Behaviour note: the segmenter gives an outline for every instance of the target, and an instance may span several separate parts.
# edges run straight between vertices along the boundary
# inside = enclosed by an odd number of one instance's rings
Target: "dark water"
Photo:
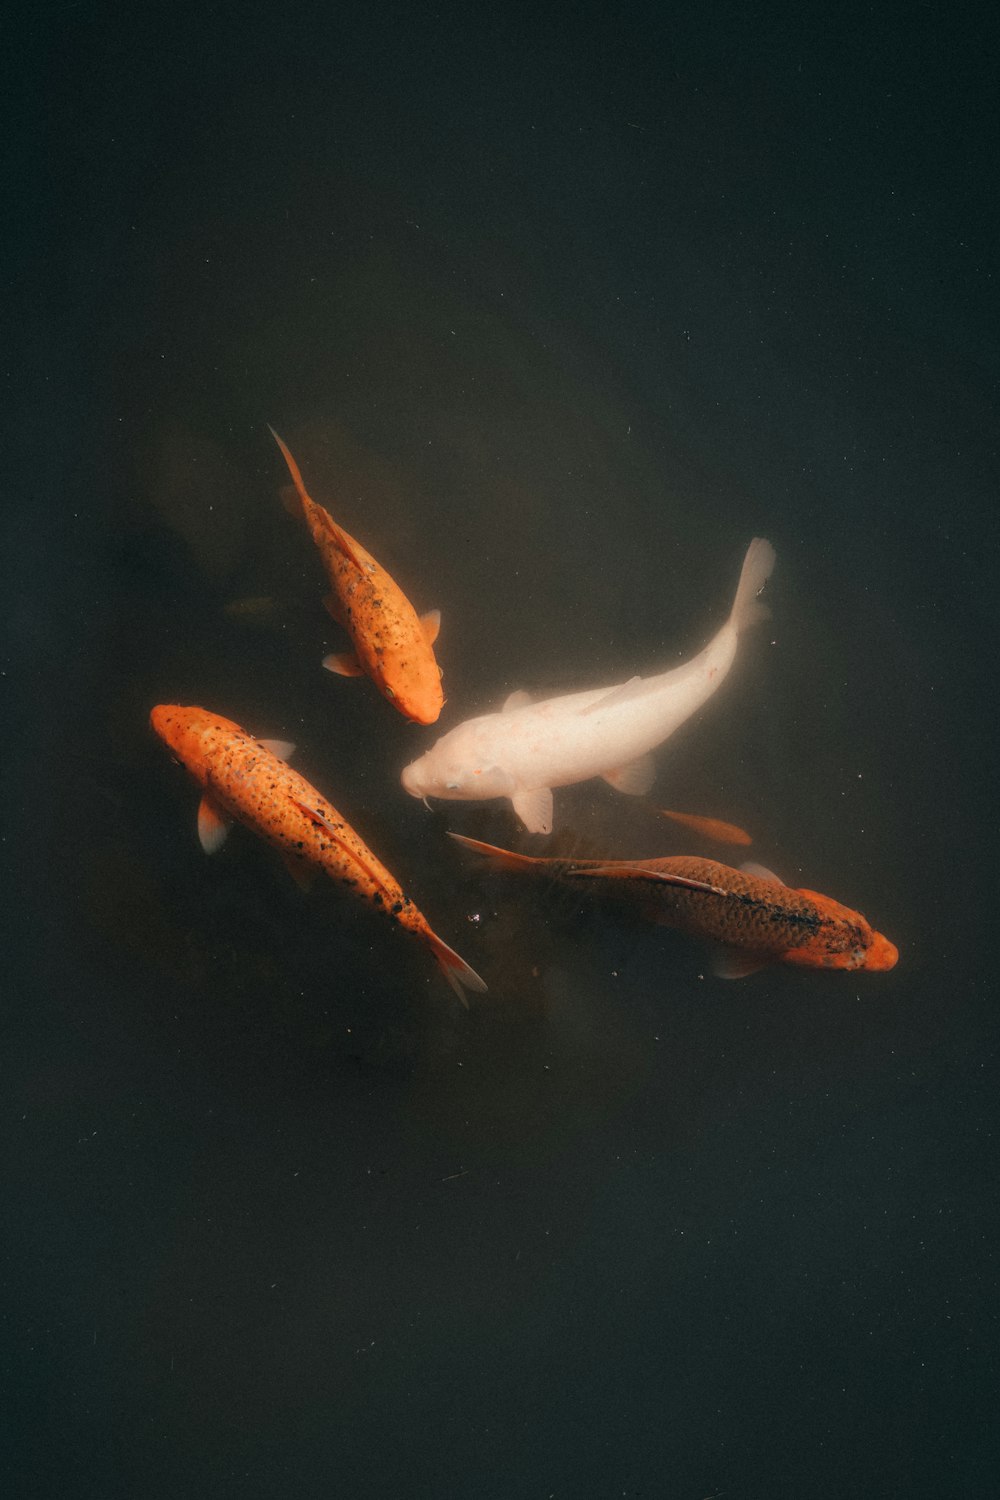
[[[88,3],[24,21],[9,73],[18,250],[12,260],[5,563],[10,932],[4,989],[4,1493],[13,1496],[966,1496],[996,1493],[995,585],[996,581],[995,139],[988,37],[921,9],[899,30],[865,14],[563,17],[530,22],[311,6],[114,9]],[[503,843],[518,835],[500,806],[425,808],[401,793],[398,770],[436,735],[403,723],[371,689],[318,669],[341,638],[324,614],[317,557],[276,500],[284,475],[265,422],[291,442],[313,491],[405,583],[419,608],[441,607],[447,727],[518,688],[587,686],[661,668],[698,650],[725,615],[748,538],[774,541],[773,621],[751,636],[721,693],[660,752],[655,800],[749,825],[763,861],[862,910],[901,947],[895,973],[857,978],[777,971],[726,986],[688,941],[473,868],[443,837],[448,826]],[[335,801],[492,987],[463,1014],[417,947],[329,893],[303,898],[268,851],[239,829],[211,863],[194,840],[195,789],[146,728],[158,701],[198,702],[299,747],[297,765]],[[639,804],[594,783],[556,794],[557,829],[576,845],[620,854],[699,852]]]

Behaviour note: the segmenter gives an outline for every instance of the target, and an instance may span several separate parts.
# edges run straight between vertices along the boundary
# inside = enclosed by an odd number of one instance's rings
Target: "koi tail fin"
[[[468,1009],[468,1002],[464,991],[469,990],[481,993],[488,991],[486,983],[460,956],[432,931],[428,930],[423,939],[438,963],[442,973],[464,1006]]]
[[[464,847],[488,858],[496,867],[519,871],[523,871],[541,865],[552,864],[551,860],[521,854],[449,831],[449,837]]]
[[[770,612],[766,605],[761,604],[758,598],[772,572],[776,558],[772,545],[764,539],[754,538],[751,543],[745,556],[736,595],[729,621],[737,633],[769,617]]]

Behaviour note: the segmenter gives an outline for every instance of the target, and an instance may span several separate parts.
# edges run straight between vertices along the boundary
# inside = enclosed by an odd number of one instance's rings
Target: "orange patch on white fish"
[[[486,984],[459,955],[440,939],[399,884],[337,810],[308,781],[285,764],[294,747],[285,743],[255,739],[234,722],[197,706],[159,705],[151,711],[151,725],[204,790],[198,816],[199,837],[206,852],[215,852],[224,841],[230,820],[240,821],[280,851],[293,877],[302,885],[317,871],[350,888],[420,940],[430,950],[449,983],[465,1004],[463,988],[485,992]]]
[[[663,809],[657,809],[660,815],[684,826],[711,840],[732,845],[746,846],[752,843],[752,837],[740,827],[718,819]]]
[[[354,652],[328,654],[323,665],[343,676],[369,676],[381,692],[407,719],[424,725],[437,721],[444,702],[440,671],[432,648],[440,627],[439,610],[418,617],[408,598],[384,568],[319,505],[308,494],[296,462],[285,442],[270,428],[291,474],[301,511],[322,558],[332,591],[325,602],[331,616],[350,634]]]

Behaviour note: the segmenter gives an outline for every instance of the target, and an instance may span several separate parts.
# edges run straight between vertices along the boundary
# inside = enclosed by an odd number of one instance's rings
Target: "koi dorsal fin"
[[[583,867],[571,868],[566,871],[567,876],[588,878],[601,877],[652,881],[725,897],[729,892],[709,882],[629,861],[608,861],[600,863],[595,862]]]
[[[382,891],[387,890],[384,881],[351,844],[340,835],[323,813],[296,798],[291,798],[293,804],[313,822],[323,829],[331,840],[361,868],[376,887]]]
[[[579,710],[580,716],[589,716],[595,713],[627,701],[641,694],[646,686],[646,681],[637,674],[626,682],[611,689],[596,701]]]

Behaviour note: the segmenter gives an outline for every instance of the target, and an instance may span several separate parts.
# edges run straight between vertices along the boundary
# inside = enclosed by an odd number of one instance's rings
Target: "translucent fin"
[[[291,758],[296,748],[295,743],[281,740],[260,738],[257,742],[277,758],[286,762]]]
[[[338,675],[350,678],[364,676],[364,671],[354,653],[349,651],[341,653],[331,653],[323,658],[322,663],[324,668]]]
[[[287,513],[296,519],[304,519],[304,513],[303,504],[295,485],[291,484],[280,487],[279,495],[283,507]]]
[[[737,632],[769,617],[770,612],[766,606],[759,603],[758,598],[773,570],[776,558],[772,544],[761,538],[754,538],[746,552],[736,595],[729,620]]]
[[[721,843],[745,846],[752,843],[752,837],[738,826],[718,819],[663,809],[658,809],[660,815],[693,830],[704,837]]]
[[[727,947],[712,948],[710,965],[712,973],[718,978],[729,980],[735,980],[746,977],[768,966],[773,960],[768,956]]]
[[[772,871],[768,867],[756,862],[750,861],[742,864],[740,868],[744,873],[784,888],[785,883]]]
[[[655,766],[652,756],[647,754],[624,766],[605,773],[603,779],[616,790],[627,795],[644,795],[648,793],[655,778]]]
[[[419,622],[427,644],[433,646],[439,634],[441,622],[441,612],[438,608],[421,615]]]
[[[532,700],[530,694],[523,690],[516,690],[510,694],[504,702],[501,709],[501,713],[507,713],[526,706],[530,704]]]
[[[307,518],[313,515],[322,523],[329,536],[351,562],[360,569],[364,569],[364,560],[357,555],[355,540],[342,530],[323,507],[317,505],[308,494],[298,466],[288,447],[271,426],[267,424],[285,460],[301,505],[302,512]]]
[[[645,681],[637,674],[626,682],[611,689],[595,702],[579,711],[581,716],[589,716],[597,712],[626,701],[639,695],[645,687]]]
[[[343,624],[343,614],[341,604],[339,599],[335,594],[331,592],[324,597],[323,603],[324,607],[334,621],[338,624]]]
[[[309,862],[291,853],[286,853],[281,856],[285,866],[292,878],[302,891],[310,891],[317,870]]]
[[[584,866],[567,869],[565,873],[567,877],[598,878],[619,878],[662,883],[725,897],[729,892],[708,882],[630,861],[616,861],[598,862],[594,861]]]
[[[514,793],[511,798],[514,810],[529,832],[547,834],[551,832],[553,819],[553,798],[551,788],[540,788],[534,790]]]
[[[227,836],[231,820],[217,808],[206,792],[199,804],[197,817],[198,837],[203,851],[207,854],[213,854],[221,848]]]
[[[523,855],[474,839],[450,831],[448,836],[464,847],[488,858],[495,864],[504,868],[521,870],[539,865],[545,865],[549,861],[533,856]]]
[[[429,929],[423,938],[434,956],[444,976],[464,1006],[468,1009],[468,1002],[465,991],[470,990],[480,993],[486,992],[488,987],[479,975],[451,948]]]

